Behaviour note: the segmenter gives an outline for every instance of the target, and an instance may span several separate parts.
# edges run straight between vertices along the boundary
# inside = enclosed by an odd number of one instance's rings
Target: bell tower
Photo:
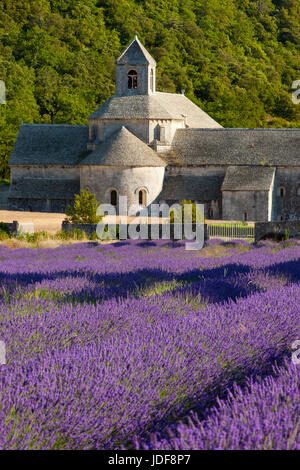
[[[116,96],[150,95],[155,92],[156,62],[140,42],[138,38],[136,34],[133,40],[116,61]]]

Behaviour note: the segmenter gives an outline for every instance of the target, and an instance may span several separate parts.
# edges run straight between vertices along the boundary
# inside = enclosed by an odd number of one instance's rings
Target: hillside
[[[5,80],[7,92],[7,105],[0,105],[0,176],[8,177],[7,162],[21,121],[49,123],[86,123],[86,117],[114,92],[114,60],[136,33],[157,62],[157,88],[161,91],[178,92],[184,88],[186,95],[225,127],[300,127],[300,105],[293,104],[291,98],[291,83],[300,78],[300,0],[87,0],[2,0],[0,4],[0,80]]]

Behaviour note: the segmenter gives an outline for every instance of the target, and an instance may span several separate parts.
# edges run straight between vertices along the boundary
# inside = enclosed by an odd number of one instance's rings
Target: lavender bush
[[[6,343],[6,365],[0,367],[0,449],[56,449],[181,448],[299,448],[297,392],[299,373],[295,366],[289,366],[292,342],[299,338],[300,300],[300,247],[296,242],[276,244],[262,243],[256,247],[245,242],[223,243],[212,241],[200,252],[186,252],[182,242],[159,241],[155,242],[128,241],[110,245],[80,244],[50,249],[20,249],[12,251],[0,246],[0,339]],[[253,433],[253,422],[258,432]]]
[[[300,368],[286,362],[286,366],[274,370],[275,377],[271,376],[264,379],[248,380],[246,391],[234,385],[233,392],[229,391],[227,401],[217,400],[218,405],[210,411],[210,414],[206,420],[201,421],[196,413],[191,413],[187,424],[182,423],[175,427],[168,428],[165,432],[165,437],[160,437],[156,435],[151,436],[148,442],[139,442],[136,438],[135,449],[178,450],[194,449],[198,450],[217,449],[244,449],[248,450],[257,449],[263,450],[274,449],[291,450],[300,448],[300,435],[298,431],[300,411]]]

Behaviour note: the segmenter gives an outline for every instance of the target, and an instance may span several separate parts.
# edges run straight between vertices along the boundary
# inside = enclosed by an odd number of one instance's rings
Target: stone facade
[[[185,199],[204,204],[205,216],[211,219],[265,221],[300,219],[300,129],[225,129],[182,94],[163,93],[156,90],[156,62],[136,37],[116,61],[116,93],[98,108],[88,119],[89,126],[22,124],[10,160],[11,184],[7,199],[9,209],[56,212],[64,212],[67,205],[81,189],[88,189],[96,194],[99,203],[114,203],[118,209],[118,197],[127,196],[129,205],[141,203],[148,205],[154,202],[178,203]]]
[[[111,191],[115,190],[118,195],[127,195],[128,201],[128,205],[139,204],[139,190],[145,190],[146,194],[146,201],[147,205],[157,202],[157,195],[161,193],[164,181],[164,168],[157,167],[127,168],[122,167],[118,168],[105,167],[101,166],[87,166],[81,168],[80,183],[81,181],[81,189],[88,189],[96,195],[97,200],[103,203],[111,203]]]
[[[288,167],[283,168],[281,167],[277,169],[276,175],[277,185],[276,183],[277,214],[277,218],[280,222],[280,220],[296,219],[300,219],[300,166],[299,169],[292,167]]]
[[[263,220],[267,221],[271,220],[269,208],[269,193],[265,191],[224,191],[222,195],[223,210],[222,215],[225,220],[239,220],[246,221]]]

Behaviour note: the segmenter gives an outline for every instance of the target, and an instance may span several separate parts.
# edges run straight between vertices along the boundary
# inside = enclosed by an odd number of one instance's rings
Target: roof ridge
[[[22,122],[20,126],[24,126],[39,127],[37,126],[44,127],[42,126],[47,127],[88,127],[88,125],[82,124],[83,125],[77,124],[61,124],[53,123],[55,124],[49,123],[26,123]]]
[[[225,128],[221,127],[219,128],[179,128],[176,130],[181,131],[190,131],[188,132],[197,131],[202,131],[200,132],[207,131],[300,131],[300,128]]]
[[[139,167],[143,167],[166,166],[165,161],[147,144],[130,131],[126,126],[121,126],[96,147],[88,156],[81,161],[80,165],[120,166]]]
[[[149,52],[147,50],[139,40],[136,34],[135,34],[134,38],[131,42],[125,49],[121,54],[116,60],[116,63],[118,63],[126,54],[134,43],[137,43],[144,57],[148,62],[148,63],[153,62],[156,64],[156,62]]]

